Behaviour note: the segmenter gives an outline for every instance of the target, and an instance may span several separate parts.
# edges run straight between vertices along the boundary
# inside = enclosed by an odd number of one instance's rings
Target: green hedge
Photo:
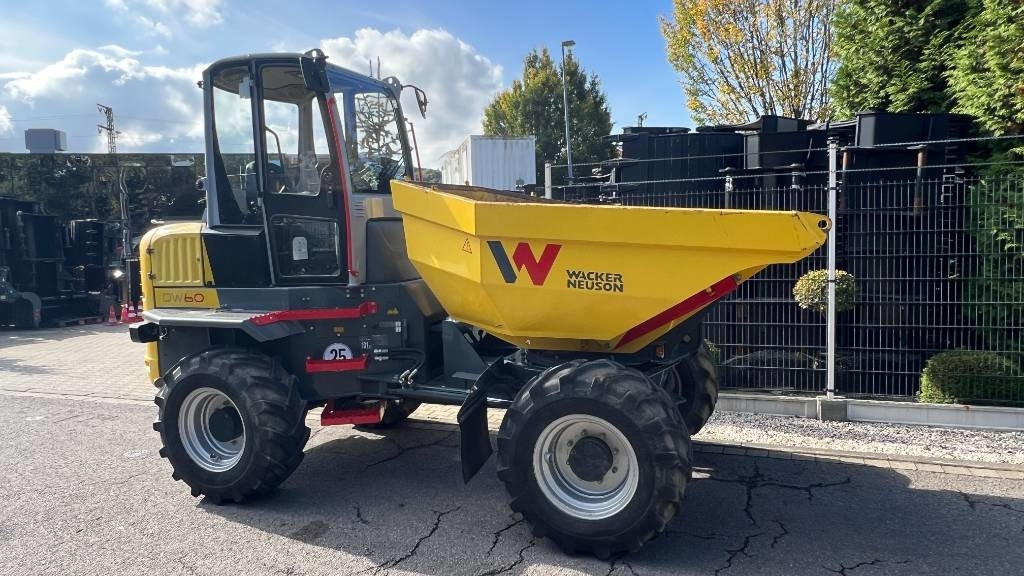
[[[922,373],[919,397],[920,402],[937,403],[958,403],[973,404],[1018,403],[1024,399],[1024,379],[1016,363],[993,352],[966,350],[949,350],[937,354],[929,359]]]
[[[998,166],[989,170],[981,182],[971,187],[969,200],[970,212],[970,231],[976,246],[976,269],[968,269],[964,303],[965,314],[975,322],[984,338],[987,349],[1000,352],[1024,352],[1024,170],[1018,167]],[[1018,155],[1004,158],[1018,160],[1024,156]]]

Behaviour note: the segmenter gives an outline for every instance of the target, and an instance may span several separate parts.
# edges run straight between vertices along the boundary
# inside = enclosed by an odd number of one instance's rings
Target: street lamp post
[[[573,180],[573,170],[571,146],[569,114],[566,77],[565,58],[566,48],[572,48],[576,43],[572,40],[566,40],[561,43],[562,53],[562,69],[563,97],[565,124],[565,134],[568,172],[568,179]]]

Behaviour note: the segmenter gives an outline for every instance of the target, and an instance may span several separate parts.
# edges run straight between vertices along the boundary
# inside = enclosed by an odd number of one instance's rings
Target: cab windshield
[[[392,92],[378,83],[333,69],[328,69],[328,77],[337,101],[341,126],[346,144],[346,155],[352,185],[355,193],[390,193],[389,180],[396,178],[402,178],[409,175],[409,160],[405,153],[405,135],[400,108]]]

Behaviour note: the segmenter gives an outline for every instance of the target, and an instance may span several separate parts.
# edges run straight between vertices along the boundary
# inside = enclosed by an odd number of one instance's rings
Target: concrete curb
[[[994,478],[1002,478],[1024,480],[1024,466],[1014,464],[931,458],[906,455],[893,455],[878,453],[844,451],[820,448],[720,442],[710,443],[694,441],[694,452],[790,460],[800,460],[870,466],[898,470],[911,470]]]
[[[849,421],[918,425],[1004,431],[1024,431],[1024,408],[962,405],[958,404],[928,404],[924,403],[837,398],[829,404],[844,404],[843,411]],[[819,418],[820,398],[810,397],[777,396],[763,393],[742,393],[722,392],[716,410],[809,418]]]

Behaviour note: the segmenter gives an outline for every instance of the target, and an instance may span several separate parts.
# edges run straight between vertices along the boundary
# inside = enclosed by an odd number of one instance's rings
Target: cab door
[[[261,145],[259,170],[247,171],[247,177],[258,179],[263,216],[268,234],[274,285],[347,284],[349,266],[345,241],[347,237],[343,194],[338,166],[338,155],[327,108],[329,94],[316,92],[306,87],[300,68],[293,61],[263,64],[258,73],[258,140]]]

